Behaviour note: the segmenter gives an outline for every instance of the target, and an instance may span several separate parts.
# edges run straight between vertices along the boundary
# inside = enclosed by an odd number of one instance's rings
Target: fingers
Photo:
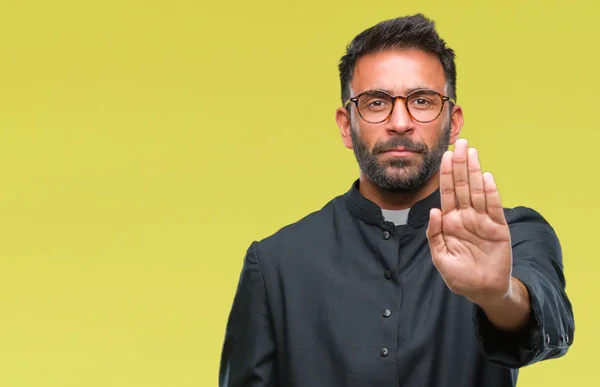
[[[484,186],[483,177],[477,150],[471,147],[468,151],[468,163],[467,161],[469,178],[470,198],[471,202],[475,210],[479,212],[486,212],[486,198],[484,190]]]
[[[468,147],[468,141],[464,139],[457,139],[454,152],[448,151],[443,155],[440,170],[440,190],[442,215],[456,209],[474,208],[477,212],[487,212],[494,221],[505,224],[504,214],[499,193],[492,175],[482,171],[477,149]]]
[[[440,170],[440,185],[441,207],[443,214],[445,214],[452,210],[456,209],[456,199],[454,187],[454,183],[452,163],[453,151],[448,151],[443,155]]]
[[[487,212],[489,217],[495,222],[501,224],[506,224],[504,213],[500,197],[495,181],[491,173],[485,172],[483,174],[483,178],[487,208]]]
[[[467,208],[471,206],[471,197],[469,183],[469,178],[467,160],[468,156],[467,152],[468,148],[468,142],[464,139],[458,139],[455,144],[452,160],[452,167],[454,182],[454,187],[456,198],[459,208]]]

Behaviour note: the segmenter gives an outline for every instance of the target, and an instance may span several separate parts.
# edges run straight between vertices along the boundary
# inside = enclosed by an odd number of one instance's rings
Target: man
[[[523,207],[504,209],[492,174],[482,172],[476,151],[458,136],[463,125],[463,110],[456,103],[456,72],[453,52],[437,34],[433,22],[419,15],[385,21],[361,33],[351,42],[339,65],[343,104],[335,114],[344,145],[354,150],[361,174],[346,193],[334,198],[320,210],[249,246],[228,323],[221,361],[220,386],[235,387],[273,386],[290,387],[419,386],[502,387],[516,385],[519,367],[564,355],[574,340],[573,308],[566,294],[560,244],[551,226],[534,210]]]

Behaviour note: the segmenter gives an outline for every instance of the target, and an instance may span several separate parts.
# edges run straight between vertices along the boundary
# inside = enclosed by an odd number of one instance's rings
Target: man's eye
[[[415,100],[414,99],[414,103],[418,105],[424,105],[431,104],[431,101],[423,98],[419,98]]]
[[[371,99],[367,101],[366,102],[365,106],[370,109],[379,109],[387,107],[389,104],[386,100],[382,99]]]

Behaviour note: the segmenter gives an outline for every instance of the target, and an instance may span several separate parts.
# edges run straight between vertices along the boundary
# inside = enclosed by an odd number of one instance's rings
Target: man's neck
[[[376,185],[361,173],[360,179],[359,192],[367,199],[378,205],[381,209],[392,210],[400,210],[410,208],[416,203],[431,195],[435,190],[439,188],[439,172],[433,176],[420,188],[412,192],[404,192],[398,193],[385,190]]]

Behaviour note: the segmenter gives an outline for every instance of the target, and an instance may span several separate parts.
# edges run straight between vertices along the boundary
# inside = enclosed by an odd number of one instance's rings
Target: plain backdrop
[[[589,1],[362,1],[282,0],[246,1],[157,1],[127,0],[79,1],[3,0],[0,4],[0,324],[0,387],[167,387],[216,386],[223,334],[247,245],[312,212],[348,189],[358,173],[353,153],[343,147],[334,118],[340,102],[337,63],[348,42],[362,30],[386,18],[421,12],[436,20],[439,31],[458,56],[458,99],[466,116],[462,135],[478,148],[484,169],[494,174],[505,206],[533,206],[553,224],[563,245],[567,290],[575,308],[576,334],[568,356],[522,369],[520,387],[592,386],[598,384],[596,350],[600,346],[598,300],[600,288],[598,246],[598,90],[598,5]]]

